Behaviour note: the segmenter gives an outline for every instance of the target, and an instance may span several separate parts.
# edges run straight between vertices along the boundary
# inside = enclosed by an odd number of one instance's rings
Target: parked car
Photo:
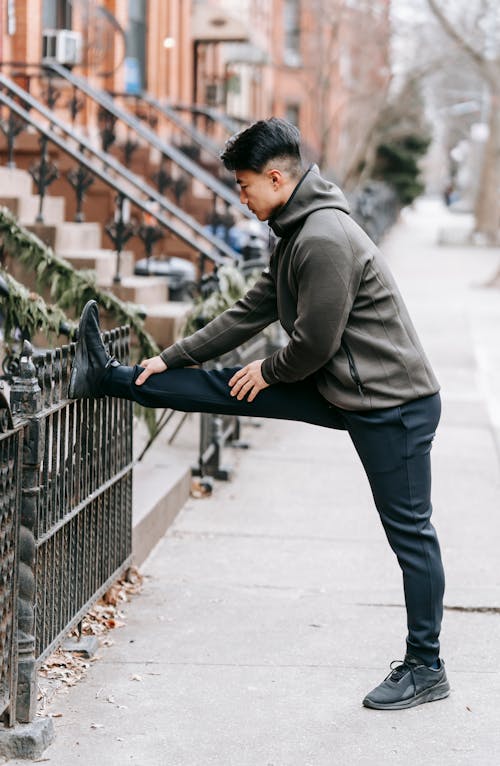
[[[134,273],[141,276],[159,276],[166,277],[168,282],[170,300],[175,301],[179,301],[190,300],[197,291],[196,268],[190,261],[177,257],[172,256],[168,257],[160,257],[152,256],[148,259],[144,258],[136,262]]]

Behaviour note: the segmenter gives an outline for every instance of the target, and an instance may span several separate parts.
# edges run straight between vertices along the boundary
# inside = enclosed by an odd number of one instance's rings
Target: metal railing
[[[17,662],[16,643],[17,626],[18,544],[21,491],[20,483],[23,440],[23,425],[13,426],[6,400],[0,391],[0,559],[0,717],[12,726],[16,721]]]
[[[146,92],[139,93],[141,94],[111,93],[113,98],[125,104],[128,110],[133,109],[135,116],[144,121],[153,128],[163,119],[170,127],[175,129],[179,137],[179,147],[183,152],[182,142],[187,139],[191,147],[207,153],[212,159],[218,159],[222,148],[221,144],[215,141],[204,132],[197,129],[192,123],[183,118],[175,107],[159,100]]]
[[[214,108],[202,105],[194,104],[179,104],[172,105],[172,108],[179,112],[189,114],[195,119],[201,118],[209,122],[222,126],[228,135],[238,132],[251,121],[232,117]]]
[[[7,77],[0,75],[0,102],[28,126],[34,127],[46,142],[41,144],[42,162],[47,163],[47,140],[79,163],[75,171],[85,170],[102,181],[116,192],[118,197],[115,223],[122,222],[122,228],[127,228],[123,210],[123,201],[127,199],[145,214],[155,219],[158,223],[199,253],[203,258],[216,263],[225,258],[235,259],[238,255],[224,241],[218,238],[136,175],[111,156],[93,146],[90,141],[79,135],[32,96]],[[43,201],[47,187],[38,183],[41,200],[40,217],[43,221]],[[121,248],[117,246],[118,253]]]
[[[147,145],[157,150],[160,154],[173,162],[193,179],[201,183],[217,197],[225,202],[245,217],[252,219],[253,215],[247,208],[240,203],[238,195],[225,184],[220,181],[188,157],[180,150],[163,140],[142,121],[116,105],[111,96],[107,93],[91,86],[87,80],[74,74],[64,67],[52,60],[46,59],[43,63],[44,68],[66,81],[79,92],[97,104],[109,114],[114,121],[120,121],[135,136],[145,141]]]
[[[37,694],[36,681],[37,668],[73,627],[79,624],[91,606],[130,565],[132,550],[132,403],[126,400],[111,398],[69,401],[67,395],[69,372],[75,346],[71,344],[48,352],[34,354],[30,343],[24,342],[18,375],[13,379],[10,391],[11,419],[5,400],[0,421],[0,638],[0,711],[10,724],[31,721],[36,713]],[[120,328],[103,334],[110,353],[127,361],[129,350],[128,328]]]
[[[37,379],[41,390],[42,412],[37,414],[37,418],[43,417],[44,424],[39,479],[42,497],[34,528],[36,551],[35,590],[36,617],[35,638],[35,656],[38,664],[49,654],[71,626],[75,625],[88,610],[91,604],[130,562],[131,548],[132,424],[132,404],[125,400],[108,398],[67,401],[68,372],[73,348],[68,346],[34,357]],[[125,361],[129,357],[128,333],[123,329],[104,334],[110,353]]]
[[[241,418],[237,416],[201,413],[200,420],[199,452],[197,465],[193,470],[193,474],[200,477],[209,476],[219,480],[228,480],[231,475],[231,468],[224,463],[224,450],[227,445],[247,446],[240,443]],[[279,329],[277,325],[273,326],[246,343],[220,358],[206,365],[207,369],[220,369],[227,367],[243,366],[253,360],[266,356],[280,346]]]

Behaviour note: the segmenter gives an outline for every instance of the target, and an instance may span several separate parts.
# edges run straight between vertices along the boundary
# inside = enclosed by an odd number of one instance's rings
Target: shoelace
[[[386,680],[390,680],[396,683],[400,681],[403,676],[410,672],[413,685],[413,696],[415,696],[417,692],[417,687],[414,672],[414,666],[404,661],[394,660],[390,665],[391,671],[386,678]],[[398,663],[396,667],[392,666]]]

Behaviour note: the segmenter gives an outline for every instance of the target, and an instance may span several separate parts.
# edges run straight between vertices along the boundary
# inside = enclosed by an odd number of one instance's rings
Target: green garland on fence
[[[59,335],[59,329],[62,323],[67,323],[72,330],[76,328],[76,324],[70,321],[59,307],[49,304],[39,295],[31,291],[15,279],[3,269],[0,269],[0,276],[5,280],[10,295],[0,298],[4,324],[4,341],[11,337],[14,330],[19,328],[31,337],[40,330],[49,338]]]
[[[183,329],[183,335],[188,336],[209,322],[231,306],[244,295],[255,280],[251,278],[247,280],[235,266],[221,266],[217,272],[217,288],[206,297],[198,297],[195,301]]]
[[[110,313],[119,325],[129,324],[138,341],[141,358],[155,356],[159,351],[158,346],[150,334],[145,331],[138,307],[133,304],[122,301],[110,292],[100,289],[96,284],[93,272],[74,269],[70,264],[59,257],[35,235],[19,225],[14,215],[6,208],[0,206],[0,244],[4,252],[34,271],[38,286],[50,288],[50,294],[56,305],[50,307],[40,297],[24,288],[25,292],[19,286],[14,289],[13,297],[4,299],[6,319],[5,336],[17,326],[31,335],[38,330],[46,331],[51,335],[58,332],[57,318],[67,309],[72,309],[78,315],[88,300],[95,299],[104,310]]]

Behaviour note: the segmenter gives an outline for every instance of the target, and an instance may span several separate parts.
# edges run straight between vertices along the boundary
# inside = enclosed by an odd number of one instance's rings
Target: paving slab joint
[[[44,718],[36,718],[33,722],[25,724],[17,724],[11,728],[5,727],[0,727],[0,756],[9,759],[32,759],[40,757],[46,749],[55,739],[55,732],[53,722],[51,718]]]

